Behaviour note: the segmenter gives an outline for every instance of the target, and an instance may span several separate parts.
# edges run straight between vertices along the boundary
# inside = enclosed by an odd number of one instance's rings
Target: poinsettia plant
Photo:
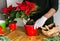
[[[16,10],[21,12],[17,12],[16,17],[18,17],[22,18],[27,19],[34,14],[35,14],[35,13],[38,8],[38,7],[34,2],[24,1],[26,2],[18,3],[17,4]]]
[[[8,6],[10,7],[6,7],[2,8],[3,12],[3,16],[4,14],[6,16],[5,21],[6,19],[6,24],[8,24],[10,22],[14,22],[14,20],[16,17],[15,18],[16,14],[16,10],[15,12],[16,8],[17,7],[12,7],[12,5]]]
[[[26,2],[18,3],[19,2],[15,3],[18,5],[15,7],[14,8],[11,4],[9,7],[6,7],[2,9],[4,13],[4,15],[6,15],[7,16],[6,21],[8,22],[10,22],[8,21],[13,22],[15,18],[22,18],[27,19],[34,14],[35,14],[35,13],[38,8],[38,7],[34,2],[24,1]]]

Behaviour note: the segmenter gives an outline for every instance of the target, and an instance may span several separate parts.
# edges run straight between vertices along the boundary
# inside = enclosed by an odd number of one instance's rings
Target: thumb
[[[38,28],[36,24],[34,25],[34,29],[37,29]]]

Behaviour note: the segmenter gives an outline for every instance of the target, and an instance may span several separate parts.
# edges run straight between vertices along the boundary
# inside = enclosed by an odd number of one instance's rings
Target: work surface
[[[18,28],[14,31],[7,30],[5,34],[5,36],[9,36],[7,37],[12,41],[45,41],[42,39],[47,37],[45,36],[41,33],[39,32],[41,31],[38,31],[38,35],[36,36],[27,36],[25,31],[24,27],[16,27]]]

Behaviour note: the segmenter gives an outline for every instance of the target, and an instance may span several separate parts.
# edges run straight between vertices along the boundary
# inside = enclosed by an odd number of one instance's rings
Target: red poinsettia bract
[[[35,3],[27,1],[21,3],[17,3],[18,7],[17,5],[17,11],[18,9],[18,8],[22,11],[27,15],[29,15],[33,10],[34,12],[36,8],[35,7]]]
[[[8,8],[4,8],[2,9],[5,14],[9,13],[8,12]]]
[[[6,8],[7,7],[2,8],[3,12],[6,14],[12,10],[13,8],[11,4],[10,6]]]

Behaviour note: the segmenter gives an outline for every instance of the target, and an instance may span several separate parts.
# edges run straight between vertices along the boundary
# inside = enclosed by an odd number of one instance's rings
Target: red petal
[[[28,15],[30,14],[30,11],[25,11],[25,14]]]
[[[21,9],[17,6],[16,9],[18,11]]]
[[[26,1],[26,5],[30,5],[30,2],[28,1]]]
[[[2,9],[4,13],[8,13],[8,8],[2,8]]]
[[[35,11],[36,10],[35,5],[34,3],[31,3],[30,7],[31,5],[31,11]]]
[[[13,8],[11,4],[8,8],[8,9],[10,12]]]
[[[2,29],[1,25],[0,27],[0,31]]]
[[[23,5],[26,5],[25,2],[20,3]]]
[[[25,9],[26,11],[26,5],[23,5],[19,8],[24,11]]]
[[[30,8],[27,8],[25,12],[26,15],[29,15],[31,11]]]
[[[15,3],[20,7],[22,4],[20,3]]]

